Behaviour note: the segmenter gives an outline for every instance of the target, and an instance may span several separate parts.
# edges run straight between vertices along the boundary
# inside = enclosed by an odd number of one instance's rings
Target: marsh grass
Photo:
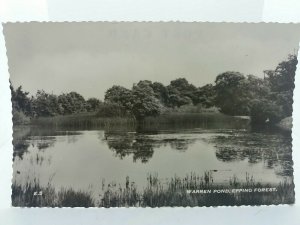
[[[217,129],[221,126],[227,128],[243,128],[247,127],[249,122],[245,120],[243,120],[222,114],[218,112],[204,112],[198,113],[175,112],[163,114],[155,117],[146,117],[145,119],[138,121],[131,117],[99,117],[94,113],[85,113],[61,116],[35,118],[31,120],[31,125],[50,128],[79,129],[77,128],[83,129],[100,128],[109,129],[120,128],[135,129],[140,128],[144,129],[177,128],[189,128],[194,127],[213,128]]]
[[[188,129],[198,127],[196,128],[211,129],[220,129],[220,127],[227,129],[246,129],[249,125],[249,121],[244,120],[230,116],[228,116],[218,112],[213,112],[191,113],[183,113],[180,112],[176,113],[172,113],[162,114],[156,117],[148,117],[146,118],[138,124],[138,128],[149,129]]]
[[[127,117],[97,117],[95,113],[80,113],[82,114],[77,114],[61,116],[47,117],[42,117],[34,119],[31,120],[31,125],[39,126],[43,127],[76,128],[84,129],[97,128],[103,128],[115,126],[134,126],[135,122],[133,118]]]
[[[141,121],[145,124],[178,124],[178,125],[195,123],[199,124],[211,122],[215,122],[216,123],[224,121],[227,119],[228,121],[228,116],[226,116],[220,113],[182,113],[178,112],[180,113],[173,113],[163,114],[159,116],[155,117],[148,117],[143,121]]]
[[[14,183],[12,186],[12,205],[24,207],[96,207],[148,207],[179,206],[216,206],[251,205],[290,204],[294,203],[294,186],[292,182],[285,181],[276,185],[264,184],[255,181],[248,174],[245,181],[239,181],[236,177],[232,177],[228,184],[215,184],[213,180],[212,172],[210,171],[201,176],[194,173],[189,174],[182,178],[175,176],[163,182],[156,174],[147,176],[147,184],[144,189],[138,190],[136,184],[127,177],[124,185],[113,183],[106,184],[102,182],[102,194],[96,197],[92,192],[76,191],[71,188],[67,189],[62,189],[57,192],[49,183],[47,187],[40,187],[37,182],[21,186]],[[278,190],[275,192],[255,192],[249,193],[245,192],[229,193],[212,193],[210,194],[188,193],[188,190],[211,190],[234,189],[275,188]],[[34,192],[38,190],[43,192],[43,196],[35,196]]]
[[[63,188],[57,192],[54,187],[49,184],[45,187],[41,187],[38,181],[34,180],[33,182],[27,183],[24,185],[18,185],[15,183],[12,184],[12,206],[25,207],[74,207],[78,206],[83,207],[91,207],[95,206],[94,201],[90,192],[80,191],[75,191],[71,188],[65,189]]]

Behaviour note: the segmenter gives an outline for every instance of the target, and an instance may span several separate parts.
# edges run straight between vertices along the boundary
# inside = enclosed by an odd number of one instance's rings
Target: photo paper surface
[[[292,24],[252,23],[110,22],[80,22],[48,23],[30,22],[26,23],[5,23],[4,29],[10,77],[13,114],[13,152],[12,206],[19,207],[154,207],[223,206],[291,204],[295,202],[293,176],[292,142],[291,138],[294,82],[300,33],[300,25]]]

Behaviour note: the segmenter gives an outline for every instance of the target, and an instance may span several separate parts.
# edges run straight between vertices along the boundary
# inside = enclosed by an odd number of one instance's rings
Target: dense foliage
[[[253,122],[262,122],[265,118],[272,123],[276,123],[282,119],[286,117],[292,116],[293,95],[293,91],[295,86],[294,84],[296,68],[298,61],[296,55],[289,55],[288,59],[279,63],[275,70],[271,70],[265,71],[267,76],[265,80],[266,80],[267,84],[266,85],[269,90],[259,98],[260,104],[253,104],[251,111],[251,118]],[[255,113],[259,110],[259,114]]]
[[[177,109],[182,109],[218,107],[222,113],[230,115],[246,115],[251,117],[253,123],[260,123],[268,122],[275,123],[284,118],[292,115],[293,92],[296,67],[298,61],[295,55],[289,55],[288,59],[279,63],[275,70],[264,71],[266,76],[264,79],[251,75],[246,76],[238,72],[230,71],[222,73],[217,76],[214,84],[208,84],[201,87],[197,87],[190,83],[184,78],[180,78],[170,81],[170,84],[166,86],[161,83],[144,80],[140,81],[130,89],[120,86],[114,85],[106,91],[103,102],[96,98],[90,98],[86,100],[79,94],[75,92],[65,93],[58,95],[46,93],[44,90],[37,91],[36,95],[29,97],[29,93],[22,90],[22,86],[15,89],[11,86],[14,121],[20,123],[34,117],[47,117],[59,115],[65,115],[76,114],[86,112],[95,112],[98,117],[132,117],[139,121],[143,120],[146,116],[157,116],[163,112],[178,111],[183,111]]]

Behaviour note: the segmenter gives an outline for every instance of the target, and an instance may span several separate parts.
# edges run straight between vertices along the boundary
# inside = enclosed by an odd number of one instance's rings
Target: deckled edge
[[[298,88],[296,87],[297,73],[300,75],[300,64],[299,60],[300,44],[300,39],[299,41],[298,48],[295,54],[296,54],[297,59],[298,61],[296,66],[294,82],[293,96],[292,111],[292,124],[291,135],[292,139],[291,143],[292,149],[292,157],[293,175],[293,181],[294,189],[293,187],[294,195],[294,206],[297,201],[297,195],[295,186],[295,165],[294,160],[296,151],[295,150],[295,145],[294,140],[295,142],[296,136],[294,123],[295,119],[294,121],[296,115],[295,114],[295,92],[296,88],[299,89],[299,86]],[[297,170],[296,171],[297,173]]]
[[[11,90],[10,92],[10,105],[11,109],[10,114],[11,126],[12,124],[11,131],[12,131],[11,136],[11,143],[10,143],[12,148],[10,152],[11,162],[11,166],[12,172],[10,176],[11,176],[10,181],[11,181],[10,190],[10,207],[14,207],[12,205],[12,193],[13,175],[14,171],[13,166],[13,155],[14,151],[13,142],[13,131],[14,133],[13,125],[14,127],[13,123],[12,100]],[[5,28],[5,24],[8,24],[6,23],[1,23],[2,27],[2,34],[4,38],[6,60],[8,72],[8,82],[7,82],[9,85],[10,77],[10,71],[8,59],[8,50],[6,44]],[[9,86],[8,88],[10,88]]]
[[[13,151],[11,157],[12,162],[11,165],[12,169],[11,180],[11,192],[10,201],[11,199],[10,207],[18,209],[92,209],[155,209],[169,209],[171,208],[182,209],[213,208],[211,209],[220,208],[232,208],[241,207],[245,208],[256,207],[278,207],[276,206],[285,207],[289,207],[295,205],[296,201],[296,197],[294,177],[294,153],[293,145],[294,123],[294,92],[296,88],[296,76],[298,69],[299,61],[296,67],[294,85],[295,83],[295,87],[293,91],[293,103],[292,126],[292,133],[291,131],[292,138],[292,154],[293,176],[293,183],[294,199],[293,203],[288,204],[288,203],[271,204],[267,205],[266,204],[254,205],[229,205],[207,206],[174,206],[152,207],[93,207],[34,207],[28,207],[12,206],[12,193],[13,171]],[[41,21],[37,20],[30,21],[7,21],[1,22],[2,26],[2,34],[4,37],[5,46],[6,60],[9,75],[8,79],[10,79],[10,71],[8,59],[8,50],[6,46],[6,38],[4,30],[5,24],[17,24],[40,23],[165,23],[181,23],[188,24],[193,23],[204,24],[202,23],[219,24],[223,23],[226,24],[267,24],[290,25],[300,25],[300,23],[294,22],[258,22],[254,22],[218,21],[189,21],[171,20],[165,21],[161,20],[157,21],[137,20],[130,21],[114,20],[106,20],[100,21],[88,20],[84,21],[50,20],[45,20]],[[12,95],[10,100],[11,108],[11,119],[12,129],[11,139],[13,142],[13,132],[12,109]],[[296,55],[298,60],[298,56],[300,51],[300,39]],[[11,146],[13,147],[12,141]]]
[[[101,20],[98,21],[94,20],[84,20],[80,21],[72,20],[33,20],[29,21],[1,21],[2,25],[5,24],[10,24],[41,23],[180,23],[187,24],[196,23],[201,24],[206,23],[215,24],[219,24],[223,23],[228,24],[271,24],[288,25],[286,24],[295,25],[299,25],[300,23],[300,22],[282,22],[268,21],[270,22],[262,21],[257,22],[255,21],[242,21],[244,22],[238,21],[224,21],[226,20],[218,21],[207,21],[209,20],[201,21],[197,21],[195,20],[191,21],[185,20],[187,21],[181,20],[156,20],[158,21],[152,20]]]

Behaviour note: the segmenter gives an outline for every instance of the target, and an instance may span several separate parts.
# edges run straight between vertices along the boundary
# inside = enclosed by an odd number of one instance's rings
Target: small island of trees
[[[93,118],[129,118],[137,123],[139,123],[149,117],[155,117],[163,114],[182,113],[186,112],[193,113],[200,113],[206,110],[217,111],[224,114],[232,116],[250,116],[252,124],[265,124],[263,123],[275,124],[287,117],[291,117],[292,113],[293,95],[296,66],[298,61],[296,55],[289,55],[287,59],[279,63],[277,67],[273,70],[264,70],[265,78],[259,78],[253,75],[245,75],[239,72],[230,71],[222,73],[217,76],[214,84],[208,84],[201,87],[197,87],[190,83],[184,78],[180,78],[173,80],[166,86],[161,83],[147,80],[143,80],[133,85],[131,89],[116,85],[105,91],[104,101],[94,98],[90,98],[86,100],[83,96],[76,92],[65,93],[58,95],[47,93],[43,90],[39,90],[34,96],[29,96],[29,93],[23,90],[21,85],[15,89],[11,83],[13,118],[14,125],[23,124],[30,124],[32,120],[37,120],[41,118],[51,118],[69,116],[67,115],[85,116],[89,115]]]

